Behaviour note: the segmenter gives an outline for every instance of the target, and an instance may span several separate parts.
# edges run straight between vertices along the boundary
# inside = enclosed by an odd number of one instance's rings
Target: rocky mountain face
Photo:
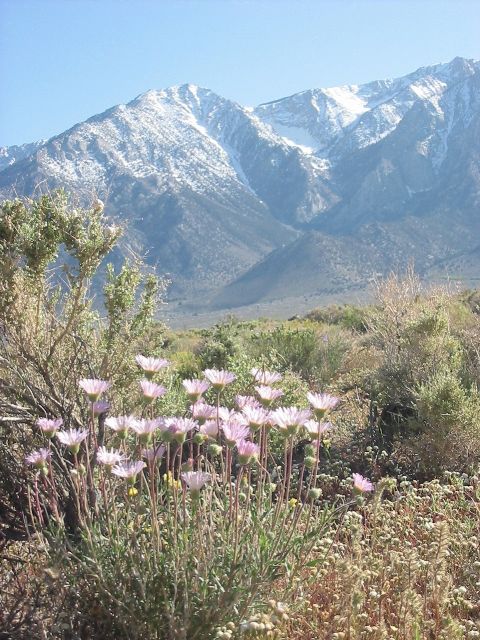
[[[231,308],[264,300],[362,289],[372,277],[404,265],[412,258],[425,278],[450,273],[471,278],[480,259],[480,63],[456,57],[451,63],[425,67],[399,79],[307,91],[249,109],[191,84],[145,93],[126,105],[119,105],[46,142],[0,149],[0,196],[29,195],[62,185],[87,202],[95,194],[105,201],[107,213],[128,222],[128,242],[173,280],[170,297],[192,307]]]

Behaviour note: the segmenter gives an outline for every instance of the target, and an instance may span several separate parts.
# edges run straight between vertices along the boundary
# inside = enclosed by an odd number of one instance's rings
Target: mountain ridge
[[[105,200],[107,213],[130,223],[131,237],[158,269],[174,279],[170,297],[192,308],[234,308],[251,301],[279,298],[299,280],[304,293],[367,286],[372,273],[383,272],[414,257],[427,278],[433,264],[449,264],[450,244],[455,245],[457,269],[462,251],[471,274],[474,248],[464,229],[477,232],[480,196],[480,62],[456,57],[452,62],[422,67],[402,78],[322,89],[310,89],[250,109],[191,83],[145,92],[124,105],[117,105],[44,142],[0,149],[0,197],[30,195],[61,186],[73,191],[86,201],[95,194]],[[430,261],[422,259],[426,246],[433,257]]]

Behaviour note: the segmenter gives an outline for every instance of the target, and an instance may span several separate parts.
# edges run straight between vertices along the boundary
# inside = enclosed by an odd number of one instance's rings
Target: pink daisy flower
[[[107,448],[102,446],[98,448],[96,456],[97,462],[108,467],[112,467],[117,464],[125,460],[125,455],[122,453],[113,449],[108,450]]]
[[[142,451],[142,456],[147,459],[150,464],[157,462],[162,458],[167,448],[164,445],[160,445],[154,448],[144,449]]]
[[[169,430],[172,435],[174,440],[181,444],[185,441],[187,434],[191,431],[198,428],[198,423],[194,420],[187,418],[176,418],[172,420],[169,426]]]
[[[38,469],[43,469],[47,466],[47,462],[51,459],[51,452],[47,449],[41,448],[38,450],[34,451],[26,456],[25,459],[26,463],[33,466]]]
[[[250,431],[248,426],[235,420],[231,420],[231,421],[223,423],[221,426],[227,445],[234,446],[239,440],[243,440],[247,439],[250,435]]]
[[[206,436],[211,439],[216,439],[219,431],[217,421],[215,420],[209,420],[200,426],[199,431],[202,435]]]
[[[360,474],[354,472],[353,477],[354,485],[354,489],[362,493],[369,492],[373,491],[374,487],[373,483],[364,477]]]
[[[306,394],[308,400],[312,406],[316,417],[321,418],[329,411],[333,409],[337,406],[340,401],[340,399],[327,393],[316,393],[310,392]]]
[[[242,410],[247,407],[251,407],[256,408],[260,407],[261,405],[257,399],[252,396],[236,395],[235,398],[235,402],[238,408]]]
[[[226,385],[232,383],[236,378],[235,374],[224,370],[208,369],[203,372],[206,378],[211,384],[214,389],[218,391],[223,390]]]
[[[197,402],[204,393],[210,388],[210,384],[206,380],[192,379],[186,379],[181,382],[189,398],[193,403]]]
[[[276,372],[272,372],[268,371],[258,368],[252,368],[251,373],[254,378],[254,381],[259,384],[269,386],[278,382],[282,379],[282,375]]]
[[[79,386],[83,389],[92,403],[97,401],[102,393],[106,391],[111,387],[111,383],[107,381],[96,379],[81,379],[79,382]]]
[[[238,453],[238,460],[241,465],[245,465],[250,463],[254,460],[258,459],[259,454],[260,450],[259,446],[252,442],[245,440],[239,440],[236,444],[237,449]]]
[[[121,462],[116,465],[112,468],[112,473],[117,476],[126,479],[130,484],[134,484],[137,476],[146,466],[145,461],[131,461],[127,462]]]
[[[146,400],[152,401],[162,396],[166,393],[166,389],[162,386],[155,383],[149,380],[141,380],[140,385],[144,396]]]
[[[190,408],[193,418],[197,420],[201,424],[206,421],[216,416],[216,407],[200,402],[199,403],[193,404]]]
[[[74,454],[78,453],[81,443],[87,438],[88,434],[88,430],[71,429],[66,431],[58,431],[56,435],[62,444],[66,446]]]
[[[308,435],[310,436],[312,440],[317,440],[321,438],[321,436],[332,428],[332,424],[329,422],[324,422],[320,423],[312,419],[305,422],[304,425]]]
[[[268,421],[269,413],[265,409],[261,407],[258,408],[248,405],[241,411],[250,428],[253,430],[259,429],[262,426]]]
[[[97,401],[92,404],[92,411],[94,416],[98,416],[103,414],[107,412],[110,408],[110,403],[106,401]]]
[[[181,474],[182,479],[193,494],[198,494],[205,484],[211,480],[211,474],[205,472],[199,471],[188,471]]]
[[[39,418],[36,423],[40,430],[49,438],[53,437],[58,430],[63,424],[63,420],[61,418],[53,419],[43,418]]]
[[[242,414],[237,412],[233,409],[229,409],[226,407],[219,407],[219,416],[220,420],[225,421],[225,422],[233,419],[239,422],[246,424],[246,420]]]
[[[165,359],[153,357],[146,357],[140,354],[135,357],[137,363],[143,370],[147,379],[151,379],[155,373],[157,373],[164,368],[170,365],[169,361]]]
[[[259,385],[261,386],[255,386],[255,389],[258,395],[263,406],[270,406],[274,401],[283,396],[283,391],[278,389],[274,389],[268,386]]]
[[[156,430],[160,428],[161,424],[164,422],[163,418],[156,418],[152,419],[137,419],[133,425],[132,423],[132,430],[138,435],[153,434]]]
[[[129,429],[133,429],[133,426],[137,424],[137,419],[133,416],[128,416],[108,417],[105,421],[106,426],[110,428],[114,431],[118,433],[121,437],[125,437]]]
[[[298,409],[297,407],[290,407],[286,408],[280,408],[272,412],[272,417],[275,423],[279,428],[283,432],[287,435],[294,435],[305,423],[311,417],[311,411]]]

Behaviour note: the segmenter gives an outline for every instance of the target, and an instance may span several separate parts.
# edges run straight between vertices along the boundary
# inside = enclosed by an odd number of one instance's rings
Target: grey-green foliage
[[[469,373],[466,348],[461,328],[466,321],[476,322],[470,312],[459,314],[455,297],[446,290],[432,290],[421,294],[420,282],[411,274],[404,279],[393,277],[383,284],[379,292],[379,305],[371,316],[367,341],[377,354],[376,364],[366,373],[362,385],[368,393],[376,409],[378,417],[377,423],[387,448],[394,450],[417,472],[432,475],[445,468],[456,469],[468,467],[478,462],[480,453],[480,432],[476,418],[480,406],[475,379]]]
[[[252,336],[250,351],[255,358],[263,358],[268,360],[267,364],[283,371],[291,370],[299,374],[304,380],[321,386],[330,382],[340,369],[350,344],[351,340],[346,332],[332,328],[326,328],[322,331],[312,326],[293,327],[281,325],[272,329],[259,331]]]
[[[19,489],[21,461],[38,417],[61,417],[66,427],[82,427],[85,423],[87,407],[77,383],[82,376],[106,378],[117,384],[119,402],[125,403],[136,386],[133,353],[146,343],[163,287],[163,281],[151,274],[146,274],[140,261],[124,263],[116,273],[112,267],[107,268],[104,307],[94,306],[95,294],[91,284],[121,235],[121,229],[106,217],[99,201],[86,208],[75,206],[64,192],[60,191],[34,199],[7,201],[0,204],[0,331],[3,339],[0,343],[0,476],[1,489],[16,502],[24,493]],[[13,437],[18,445],[12,448]]]

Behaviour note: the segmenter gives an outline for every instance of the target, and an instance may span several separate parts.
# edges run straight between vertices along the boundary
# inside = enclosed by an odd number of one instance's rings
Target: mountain
[[[312,89],[250,109],[191,84],[146,93],[125,105],[119,105],[78,125],[46,142],[0,149],[0,196],[29,195],[62,185],[87,202],[95,194],[105,201],[107,213],[128,222],[128,243],[147,254],[147,259],[174,280],[169,296],[188,308],[224,309],[297,295],[324,295],[363,289],[373,277],[405,264],[413,257],[423,277],[442,277],[453,269],[457,275],[471,278],[480,260],[480,63],[456,57],[451,63],[424,67],[402,78],[324,89]]]
[[[0,147],[0,172],[4,169],[18,161],[23,159],[31,155],[41,146],[47,141],[42,140],[37,142],[20,145],[15,145],[7,147]]]

